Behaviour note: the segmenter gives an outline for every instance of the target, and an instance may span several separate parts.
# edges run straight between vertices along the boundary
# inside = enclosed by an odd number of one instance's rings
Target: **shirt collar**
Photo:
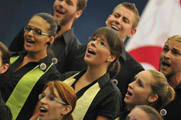
[[[100,88],[102,88],[107,82],[111,80],[109,74],[110,73],[107,73],[105,74],[96,80],[99,84]],[[87,70],[84,70],[82,71],[77,75],[74,77],[77,81],[86,71]]]

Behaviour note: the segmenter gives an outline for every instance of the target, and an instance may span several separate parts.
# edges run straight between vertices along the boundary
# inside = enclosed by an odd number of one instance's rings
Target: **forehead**
[[[146,71],[142,71],[138,73],[137,77],[142,78],[147,78],[150,77],[148,78],[152,77],[151,73],[149,71],[145,70]]]
[[[113,12],[114,13],[118,13],[123,16],[133,21],[135,16],[133,12],[127,8],[124,7],[124,6],[120,6],[116,8]]]
[[[168,46],[168,47],[177,49],[181,51],[181,42],[174,40],[168,40],[164,45],[164,46]]]
[[[39,16],[34,16],[29,20],[28,24],[29,26],[41,29],[48,29],[50,25],[49,24],[48,22],[41,17]]]
[[[143,71],[139,72],[136,76],[136,79],[140,79],[143,83],[150,85],[151,82],[153,78],[152,74],[148,71],[146,70],[147,71]]]
[[[149,120],[149,116],[142,110],[139,108],[134,108],[130,113],[129,115],[131,119],[132,118],[131,120]]]

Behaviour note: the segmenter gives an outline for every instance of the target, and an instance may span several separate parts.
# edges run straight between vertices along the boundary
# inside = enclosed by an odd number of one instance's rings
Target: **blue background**
[[[24,26],[27,24],[32,15],[37,13],[40,12],[45,12],[52,13],[52,9],[54,1],[55,0],[20,0],[16,1],[12,0],[5,0],[0,2],[0,13],[1,17],[0,22],[0,40],[8,46],[11,42],[15,36],[20,30]],[[88,37],[92,35],[93,31],[100,27],[105,26],[105,21],[109,15],[110,14],[111,14],[114,7],[118,4],[122,2],[130,2],[135,3],[140,13],[141,14],[148,0],[88,0],[88,4],[87,7],[80,18],[74,23],[74,31],[77,37],[78,37],[82,44],[86,44],[88,41]]]

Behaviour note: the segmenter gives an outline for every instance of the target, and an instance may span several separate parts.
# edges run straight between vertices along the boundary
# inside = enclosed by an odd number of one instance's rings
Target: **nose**
[[[134,85],[134,81],[130,83],[129,82],[128,88],[133,89]]]
[[[46,97],[45,97],[40,100],[40,104],[46,103]]]
[[[167,59],[170,59],[171,53],[171,51],[169,51],[164,53],[163,52],[163,57]]]
[[[64,4],[65,4],[65,0],[59,0],[58,3],[59,8],[63,8]]]
[[[33,36],[34,35],[34,31],[32,30],[29,31],[25,34]]]
[[[121,25],[122,19],[121,15],[119,18],[116,18],[115,23],[117,25]]]
[[[90,41],[90,45],[94,47],[96,46],[97,41],[96,40],[94,41]]]

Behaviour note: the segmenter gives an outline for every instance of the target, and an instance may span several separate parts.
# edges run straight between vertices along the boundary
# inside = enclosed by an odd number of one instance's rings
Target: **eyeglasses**
[[[104,39],[99,39],[96,37],[89,37],[89,41],[97,41],[98,45],[102,47],[107,47],[108,46]]]
[[[51,36],[49,34],[45,33],[38,29],[34,29],[28,26],[27,26],[25,27],[24,28],[24,32],[30,32],[32,30],[35,35],[40,35]]]
[[[39,94],[38,99],[39,97],[39,101],[40,100],[46,97],[49,101],[55,101],[64,105],[67,105],[65,102],[56,98],[52,95],[47,96],[44,94]]]

